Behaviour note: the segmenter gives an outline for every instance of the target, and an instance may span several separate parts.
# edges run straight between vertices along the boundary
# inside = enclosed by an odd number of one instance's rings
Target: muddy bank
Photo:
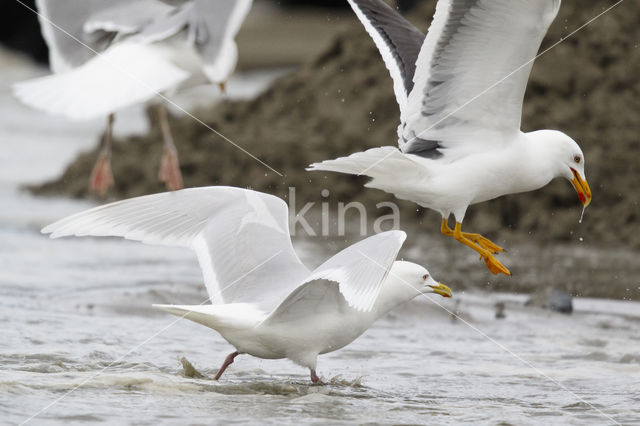
[[[557,181],[539,191],[507,197],[472,207],[464,221],[467,229],[480,231],[513,249],[517,240],[527,240],[542,248],[553,241],[595,248],[640,249],[640,214],[638,210],[640,173],[639,161],[640,63],[637,41],[640,10],[623,3],[538,59],[534,67],[524,106],[523,129],[528,130],[544,128],[561,129],[579,142],[585,151],[588,177],[594,197],[582,224],[578,223],[581,206],[569,182]],[[278,175],[188,117],[173,118],[172,123],[180,154],[186,186],[229,185],[253,188],[286,197],[289,187],[295,187],[298,207],[309,201],[334,203],[355,200],[363,202],[375,213],[377,202],[393,200],[392,196],[363,187],[364,178],[335,174],[304,171],[305,166],[313,162],[345,155],[371,147],[395,144],[399,113],[392,91],[391,80],[370,38],[359,25],[345,28],[324,53],[278,81],[264,94],[252,101],[226,102],[212,109],[198,111],[194,114],[282,174]],[[164,190],[155,178],[161,152],[160,133],[155,123],[149,135],[118,141],[114,150],[113,163],[116,185],[109,197],[115,199]],[[79,157],[59,179],[30,189],[37,194],[87,197],[87,180],[96,154],[95,150]],[[564,4],[543,45],[548,47],[602,11],[602,7],[583,0]],[[420,235],[438,231],[439,215],[418,208],[412,203],[398,202],[402,216],[402,227]],[[433,12],[431,4],[413,15],[412,20],[425,30]],[[330,195],[325,199],[320,194],[322,189],[330,189]]]

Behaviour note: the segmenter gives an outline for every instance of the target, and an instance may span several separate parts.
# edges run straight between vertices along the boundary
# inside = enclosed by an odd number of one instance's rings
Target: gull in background
[[[251,0],[36,0],[42,32],[50,50],[50,62],[53,75],[15,84],[13,93],[25,104],[52,114],[79,120],[108,116],[101,150],[90,179],[90,189],[104,196],[108,188],[114,183],[111,168],[111,148],[114,113],[122,108],[156,99],[158,93],[169,94],[182,88],[210,82],[219,84],[223,92],[225,83],[236,66],[238,54],[234,39],[252,4]],[[158,116],[164,141],[164,148],[158,177],[171,190],[181,189],[183,184],[176,147],[171,133],[165,104],[160,100]]]
[[[441,232],[478,251],[491,273],[511,274],[493,255],[505,250],[479,234],[462,232],[461,224],[469,206],[508,194],[530,191],[543,187],[558,176],[570,180],[585,208],[591,202],[591,192],[586,180],[584,155],[577,143],[564,133],[554,130],[542,130],[526,133],[520,131],[523,97],[534,59],[544,36],[560,7],[560,0],[439,0],[427,37],[381,0],[348,0],[351,6],[380,51],[393,80],[394,92],[400,108],[400,124],[398,128],[399,149],[391,146],[375,148],[345,157],[313,164],[308,169],[363,175],[373,178],[365,186],[382,190],[442,214]],[[456,222],[454,230],[449,227],[448,219],[453,214]]]
[[[237,355],[246,354],[265,359],[288,359],[310,370],[311,381],[319,382],[316,372],[317,356],[340,349],[353,341],[390,310],[421,294],[435,293],[448,298],[452,295],[448,287],[435,281],[423,266],[395,259],[407,235],[401,231],[388,231],[365,239],[341,251],[313,271],[304,266],[296,254],[290,238],[288,207],[282,199],[263,193],[231,187],[204,187],[150,195],[112,203],[70,216],[44,228],[42,233],[50,233],[52,238],[67,236],[117,236],[146,243],[189,248],[196,252],[211,304],[191,305],[153,305],[158,308],[199,323],[215,330],[237,350],[227,356],[214,379],[218,380]]]

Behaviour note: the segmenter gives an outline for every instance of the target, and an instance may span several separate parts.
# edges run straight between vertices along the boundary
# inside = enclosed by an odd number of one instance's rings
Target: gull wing
[[[391,75],[394,86],[394,92],[402,114],[404,111],[408,97],[414,86],[413,80],[416,67],[416,63],[425,35],[382,0],[349,0],[349,3],[380,51],[385,64]]]
[[[119,33],[128,34],[139,30],[144,23],[159,13],[165,13],[172,7],[154,0],[36,0],[42,34],[49,48],[52,71],[58,73],[81,65],[109,47]]]
[[[188,189],[139,197],[105,205],[67,217],[44,228],[41,232],[51,234],[51,239],[66,236],[117,236],[149,244],[184,247],[195,251],[203,273],[206,287],[213,303],[253,303],[268,313],[289,294],[310,272],[297,257],[290,240],[288,222],[288,207],[284,201],[274,196],[249,190],[230,187],[207,187]]]
[[[142,30],[153,22],[171,14],[175,8],[158,0],[137,0],[124,2],[119,4],[118,2],[112,3],[105,0],[99,1],[93,0],[94,5],[103,6],[98,8],[86,19],[83,28],[86,33],[91,33],[97,31],[115,32],[119,35],[136,33]],[[104,8],[105,3],[110,6]]]
[[[294,320],[311,312],[317,313],[350,307],[359,311],[367,312],[372,310],[383,283],[407,235],[402,231],[388,231],[365,239],[346,248],[328,260],[314,271],[265,319],[265,323],[273,324],[278,322]]]
[[[191,20],[194,15],[194,6],[192,2],[188,2],[176,7],[162,6],[168,10],[168,13],[156,13],[141,27],[139,32],[131,36],[128,40],[145,44],[156,42],[170,38],[184,30],[188,30],[192,39],[193,30],[190,28]]]
[[[406,114],[402,124],[400,146],[404,153],[418,153],[443,147],[448,148],[477,138],[478,132],[487,131],[496,134],[519,131],[524,93],[534,59],[544,36],[559,10],[561,0],[439,0],[431,25],[418,58],[413,90],[409,96]]]
[[[194,13],[191,25],[196,29],[196,47],[202,56],[205,73],[210,80],[217,83],[224,82],[233,71],[237,61],[237,47],[234,40],[252,5],[252,0],[194,0]]]
[[[34,108],[56,115],[61,115],[72,119],[81,120],[101,117],[125,107],[150,100],[158,94],[178,85],[189,77],[189,73],[139,43],[122,42],[115,44],[105,52],[91,59],[84,64],[68,71],[14,84],[13,89],[14,95],[22,102]]]
[[[94,51],[100,52],[107,48],[113,39],[114,33],[96,33],[89,35],[84,30],[84,25],[87,19],[98,10],[101,4],[104,8],[109,8],[111,4],[124,4],[128,0],[115,0],[111,2],[104,0],[100,2],[93,0],[36,0],[42,34],[49,48],[50,62],[53,72],[60,72],[80,65],[84,63],[95,55]],[[88,48],[81,44],[85,44]]]

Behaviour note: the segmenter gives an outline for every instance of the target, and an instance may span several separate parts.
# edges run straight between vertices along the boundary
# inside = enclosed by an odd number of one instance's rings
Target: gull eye
[[[427,280],[429,278],[429,274],[425,274],[423,277],[423,280]]]
[[[574,162],[578,164],[581,162],[581,157],[580,155],[576,155],[575,157],[574,155]]]

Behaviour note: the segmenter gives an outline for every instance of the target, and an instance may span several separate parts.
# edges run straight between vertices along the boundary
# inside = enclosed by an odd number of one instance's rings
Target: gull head
[[[411,262],[403,261],[395,261],[388,275],[388,280],[393,282],[393,287],[400,293],[405,294],[411,298],[421,294],[435,293],[444,297],[452,297],[452,292],[449,287],[436,281],[430,274],[427,269],[420,265]]]
[[[563,177],[572,183],[583,206],[586,207],[590,204],[592,196],[585,174],[585,157],[579,145],[569,136],[559,131],[551,130],[544,130],[531,133],[537,137],[535,143],[538,143],[538,149],[545,150],[547,155],[551,155],[553,164],[555,177]]]
[[[561,159],[564,163],[563,176],[571,182],[574,187],[583,206],[586,207],[590,204],[592,197],[590,189],[585,176],[585,160],[584,155],[580,147],[572,138],[561,132],[556,132],[560,134],[559,140],[559,144],[561,148]]]

